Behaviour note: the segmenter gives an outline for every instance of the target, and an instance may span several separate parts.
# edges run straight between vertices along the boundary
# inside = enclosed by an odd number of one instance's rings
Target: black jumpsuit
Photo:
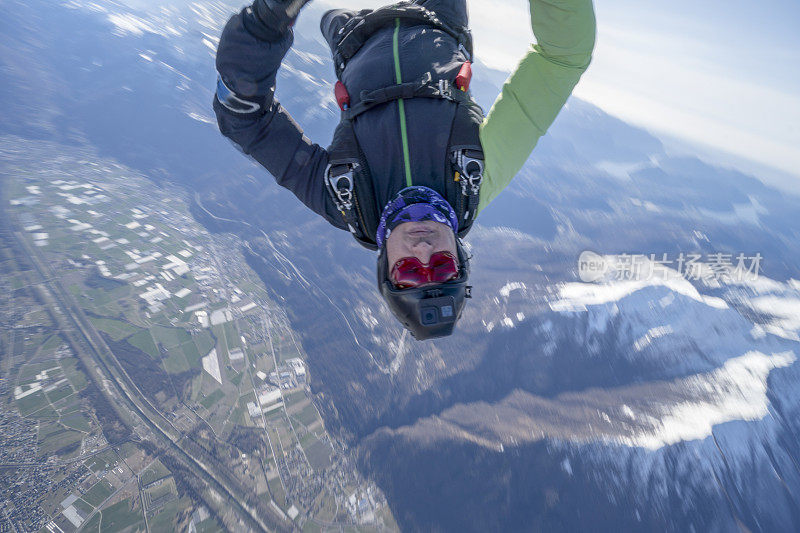
[[[293,40],[291,30],[279,42],[265,42],[254,37],[245,29],[241,12],[231,18],[222,34],[217,55],[217,70],[234,93],[245,96],[265,98],[265,112],[246,115],[233,113],[215,100],[214,105],[220,130],[269,171],[280,185],[292,191],[303,203],[337,227],[344,228],[343,220],[327,193],[323,180],[328,161],[327,151],[304,136],[302,130],[273,96],[277,71]],[[418,80],[427,72],[433,72],[442,78],[453,80],[467,58],[455,38],[440,29],[420,24],[403,26],[396,32],[393,27],[376,31],[347,65],[341,77],[355,103],[362,90],[370,91],[396,84],[397,62],[393,49],[397,40],[399,67],[403,81]],[[404,110],[409,156],[409,167],[414,185],[424,185],[441,192],[448,168],[447,149],[456,105],[450,101],[428,98],[405,100]],[[356,118],[354,124],[356,136],[367,161],[373,181],[377,205],[383,206],[407,184],[404,153],[401,137],[401,107],[394,101],[373,108]],[[419,0],[414,2],[434,11],[440,19],[451,27],[462,28],[468,24],[466,0]],[[326,12],[321,21],[321,31],[330,45],[345,22],[357,12],[339,9]]]

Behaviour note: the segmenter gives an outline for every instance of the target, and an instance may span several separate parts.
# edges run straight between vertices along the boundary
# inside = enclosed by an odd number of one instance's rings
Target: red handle
[[[462,66],[455,80],[456,87],[463,91],[468,90],[470,85],[472,74],[471,66],[471,62],[467,61]]]
[[[337,81],[335,85],[335,96],[338,104],[341,110],[345,110],[349,108],[350,102],[350,97],[348,92],[345,86],[341,81]]]

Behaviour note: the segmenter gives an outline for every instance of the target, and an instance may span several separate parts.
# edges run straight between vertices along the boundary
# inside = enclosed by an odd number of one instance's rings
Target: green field
[[[65,447],[73,445],[82,441],[84,434],[76,431],[59,428],[59,430],[51,433],[45,437],[40,439],[38,452],[40,456],[48,456]]]
[[[115,341],[119,341],[137,332],[139,328],[118,320],[107,318],[90,317],[90,320],[95,328],[107,334]]]
[[[41,421],[55,421],[59,419],[59,415],[57,411],[49,405],[47,405],[42,408],[28,415],[28,418],[32,418]]]
[[[174,374],[180,373],[189,370],[189,365],[183,352],[178,346],[169,350],[168,354],[163,363],[166,372]]]
[[[337,509],[335,499],[328,494],[324,494],[322,497],[322,504],[316,513],[315,518],[322,521],[328,522],[335,521]]]
[[[230,421],[234,424],[239,424],[247,426],[251,425],[250,418],[248,414],[246,409],[237,406],[233,411],[230,417]]]
[[[48,338],[42,346],[42,351],[45,352],[53,351],[54,350],[63,344],[66,344],[62,337],[58,333]]]
[[[231,383],[237,387],[239,386],[241,382],[244,375],[244,373],[240,373],[234,377],[230,379]]]
[[[185,356],[186,361],[190,367],[197,367],[201,366],[201,361],[202,356],[196,343],[195,340],[193,340],[180,345],[180,348]]]
[[[310,445],[313,441],[317,440],[317,438],[314,433],[310,432],[308,432],[299,438],[299,442],[302,447],[305,448]]]
[[[175,527],[176,517],[178,513],[180,501],[174,500],[160,508],[155,516],[149,517],[148,522],[151,531],[156,532],[165,531],[175,531]]]
[[[220,325],[212,326],[213,333],[217,340],[216,346],[218,355],[221,365],[224,365],[228,363],[228,353],[227,346],[225,340],[225,333],[224,326]]]
[[[167,478],[163,478],[159,485],[146,490],[150,497],[150,501],[153,502],[169,494],[177,494],[177,489],[174,481],[171,476]]]
[[[175,347],[187,342],[191,341],[191,336],[186,330],[177,328],[171,328],[160,326],[155,326],[151,328],[152,335],[158,343],[162,344],[167,349]]]
[[[23,398],[16,400],[17,406],[22,416],[29,416],[30,414],[49,406],[47,399],[42,391],[38,391]]]
[[[225,333],[227,346],[229,350],[233,350],[241,347],[241,340],[239,335],[233,322],[228,322],[223,325]]]
[[[106,508],[83,527],[83,531],[101,531],[104,533],[111,533],[123,530],[144,520],[140,509],[132,509],[132,502],[129,498]]]
[[[310,404],[305,407],[298,413],[296,413],[292,416],[304,425],[309,426],[319,419],[317,411],[313,404]]]
[[[329,468],[331,464],[330,457],[333,452],[331,446],[321,441],[314,439],[308,446],[302,445],[311,466],[315,471],[319,471]]]
[[[224,531],[219,526],[216,522],[213,517],[211,517],[195,525],[198,533],[216,533]]]
[[[203,330],[202,332],[194,336],[194,340],[199,351],[201,357],[207,355],[211,350],[214,346],[214,341],[211,335],[207,330]]]
[[[39,429],[37,437],[40,441],[46,439],[52,435],[57,434],[65,430],[58,424],[43,424]]]
[[[109,482],[105,480],[100,480],[85,493],[83,494],[82,499],[94,507],[98,506],[115,491]]]
[[[33,363],[25,364],[20,370],[18,374],[18,384],[22,384],[34,381],[37,374],[49,369],[48,377],[55,378],[60,376],[59,367],[58,362],[46,362],[44,363]]]
[[[251,391],[247,393],[240,397],[239,401],[239,405],[243,408],[246,409],[246,407],[247,403],[256,401],[255,393]]]
[[[72,386],[75,391],[82,391],[88,385],[87,378],[83,372],[77,370],[77,360],[73,359],[62,359],[61,362],[65,377],[69,380]]]
[[[212,409],[210,408],[218,402],[218,401],[224,397],[224,393],[221,389],[217,389],[212,393],[204,398],[198,402],[207,409]]]
[[[59,401],[73,394],[74,392],[68,382],[66,382],[61,386],[54,390],[46,393],[50,403],[55,404]]]
[[[120,299],[128,297],[131,292],[131,288],[125,285],[110,291],[99,289],[93,289],[85,287],[82,288],[82,295],[77,298],[80,305],[85,308],[90,307],[94,309],[105,308],[104,311],[106,313],[115,311],[110,307],[118,307],[109,305]]]
[[[64,406],[59,409],[62,419],[66,416],[72,414],[79,413],[84,411],[84,407],[81,403],[79,398],[73,396]]]
[[[25,281],[22,276],[18,275],[14,275],[10,280],[10,285],[12,290],[16,290],[21,288],[25,285]]]
[[[94,507],[82,499],[79,499],[74,502],[73,505],[84,513],[84,517],[94,511]]]
[[[102,452],[87,460],[86,464],[93,472],[97,472],[115,467],[119,460],[117,455],[113,450],[109,449]]]
[[[78,431],[84,432],[88,433],[91,429],[89,421],[86,417],[79,413],[75,413],[61,418],[61,423]]]
[[[291,406],[306,398],[305,392],[301,390],[302,391],[297,391],[284,396],[284,400],[287,407]]]
[[[321,532],[321,527],[315,523],[310,521],[307,521],[304,525],[302,531],[304,533],[317,533]]]
[[[149,330],[141,330],[125,340],[130,344],[135,347],[148,354],[155,359],[159,359],[160,354],[158,349]]]
[[[273,423],[277,420],[282,418],[285,420],[284,412],[283,409],[276,409],[266,414],[265,414],[267,422]]]
[[[146,468],[140,475],[140,483],[142,486],[146,486],[153,482],[171,475],[170,471],[157,459],[153,463]]]
[[[275,502],[280,508],[285,508],[286,505],[285,494],[279,477],[275,477],[275,478],[268,482],[269,488]]]
[[[133,456],[141,452],[141,450],[135,443],[131,442],[125,442],[118,447],[117,450],[118,455],[125,459],[131,458]]]

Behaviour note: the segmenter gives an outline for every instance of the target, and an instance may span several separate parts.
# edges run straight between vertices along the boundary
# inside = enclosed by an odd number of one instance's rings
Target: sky
[[[632,124],[761,163],[800,178],[800,0],[702,0],[672,0],[666,3],[649,0],[595,0],[598,27],[598,37],[592,65],[575,90],[575,95]],[[511,71],[533,41],[527,1],[519,0],[468,0],[476,54],[485,64],[503,70]],[[387,2],[367,0],[317,0],[318,4],[356,9],[377,7]]]

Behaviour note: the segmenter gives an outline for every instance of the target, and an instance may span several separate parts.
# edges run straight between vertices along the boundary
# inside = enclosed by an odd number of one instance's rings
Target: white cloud
[[[468,4],[470,17],[470,23],[475,42],[475,51],[480,60],[494,68],[511,71],[527,51],[529,46],[533,41],[533,36],[530,24],[530,13],[526,2],[517,2],[510,4],[487,0],[470,0]]]

